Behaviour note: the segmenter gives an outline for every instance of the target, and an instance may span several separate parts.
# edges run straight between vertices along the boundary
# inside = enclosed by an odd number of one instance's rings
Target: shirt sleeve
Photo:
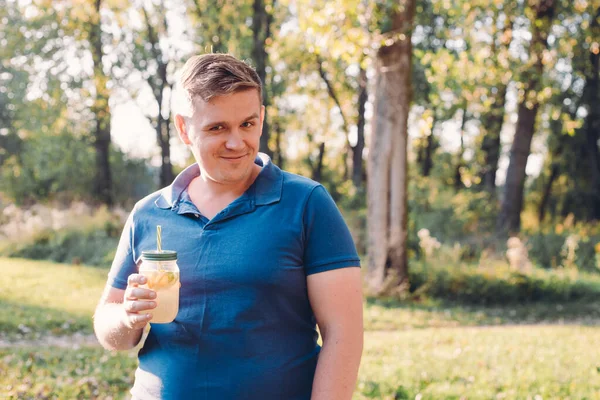
[[[360,261],[350,232],[340,212],[332,198],[323,186],[319,185],[313,189],[307,201],[304,212],[304,260],[305,270],[307,275],[340,268],[353,267],[360,267]]]
[[[133,254],[133,244],[134,221],[133,219],[134,211],[132,211],[127,220],[123,230],[111,268],[108,274],[108,284],[115,288],[122,289],[126,289],[129,275],[137,272],[137,266]]]

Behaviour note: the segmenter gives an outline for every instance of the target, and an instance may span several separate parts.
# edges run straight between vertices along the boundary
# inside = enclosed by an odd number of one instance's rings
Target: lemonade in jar
[[[156,308],[144,311],[152,316],[151,323],[168,323],[173,321],[178,313],[179,303],[180,273],[177,263],[177,252],[165,250],[142,251],[142,263],[139,269],[139,273],[147,278],[147,283],[141,287],[150,289],[156,291]]]

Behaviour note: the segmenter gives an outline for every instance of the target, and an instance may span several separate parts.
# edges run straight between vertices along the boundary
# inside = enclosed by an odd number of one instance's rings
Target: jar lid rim
[[[168,261],[177,260],[177,252],[170,250],[164,250],[160,251],[156,250],[148,250],[142,252],[142,259],[149,261]]]

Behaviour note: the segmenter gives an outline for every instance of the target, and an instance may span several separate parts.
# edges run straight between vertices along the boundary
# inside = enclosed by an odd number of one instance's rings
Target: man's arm
[[[126,290],[120,289],[107,285],[96,309],[94,316],[94,331],[101,345],[108,350],[128,350],[136,346],[140,340],[144,328],[151,318],[148,314],[143,313],[143,311],[154,308],[156,303],[147,300],[153,299],[157,296],[154,291],[138,287],[146,282],[146,278],[137,274],[132,274],[128,280],[128,286]]]
[[[317,367],[313,384],[311,400],[350,400],[355,388],[363,346],[363,331],[361,269],[356,267],[338,269],[309,275],[307,281],[309,299],[323,339],[323,346],[319,356]]]

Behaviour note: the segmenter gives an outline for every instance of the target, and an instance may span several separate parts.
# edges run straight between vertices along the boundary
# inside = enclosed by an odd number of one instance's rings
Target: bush
[[[94,200],[91,196],[95,178],[95,152],[88,140],[74,136],[67,132],[51,135],[35,135],[21,142],[19,154],[3,159],[0,168],[0,191],[13,202],[19,205],[54,200],[65,202],[83,199]],[[131,158],[119,150],[112,147],[109,155],[112,174],[112,191],[115,202],[119,204],[129,204],[156,189],[158,172],[156,168],[147,166],[145,160]]]
[[[27,209],[21,209],[11,204],[3,210],[0,220],[0,235],[2,242],[0,249],[0,255],[12,257],[19,257],[50,260],[57,262],[106,266],[111,264],[127,213],[123,210],[117,209],[110,210],[105,207],[94,209],[83,203],[74,203],[68,208],[53,208],[39,204]]]
[[[454,267],[436,267],[423,263],[413,262],[409,271],[410,279],[410,291],[413,296],[420,297],[436,298],[470,304],[484,305],[535,302],[563,302],[595,300],[600,296],[600,278],[592,275],[579,274],[576,270],[545,271],[540,269],[535,269],[530,273],[524,273],[512,270],[505,266],[483,267],[464,266]]]
[[[74,230],[73,229],[58,231],[44,231],[35,236],[33,241],[20,246],[6,252],[5,255],[12,257],[18,257],[42,260],[49,260],[62,263],[68,263],[92,265],[97,266],[110,266],[118,241],[118,236],[112,235],[104,229],[86,231]]]
[[[530,259],[542,268],[554,268],[562,266],[571,266],[583,271],[598,272],[598,265],[596,259],[596,254],[600,240],[600,232],[597,226],[592,228],[587,225],[578,225],[565,228],[563,224],[559,224],[554,227],[548,227],[543,230],[525,232]],[[568,257],[567,245],[566,244],[570,236],[576,246],[574,250],[574,259],[571,261]]]

